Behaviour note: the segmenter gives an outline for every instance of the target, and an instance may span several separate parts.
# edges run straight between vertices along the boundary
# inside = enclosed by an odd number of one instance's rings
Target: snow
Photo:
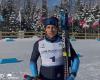
[[[78,52],[76,53],[81,53],[79,54],[83,56],[84,57],[80,57],[80,66],[78,74],[76,80],[100,80],[100,60],[99,62],[100,58],[100,41],[94,40],[77,40],[76,42],[72,42],[74,49]]]
[[[19,59],[17,60],[22,60],[22,62],[14,63],[0,64],[0,74],[4,74],[6,76],[8,74],[13,74],[11,75],[17,77],[21,78],[18,80],[23,80],[22,78],[24,73],[25,74],[31,74],[29,67],[29,62],[33,47],[35,41],[39,39],[36,37],[32,37],[34,38],[17,39],[16,39],[9,41],[9,40],[7,41],[2,39],[1,41],[0,39],[0,58],[9,58],[13,57]],[[81,57],[80,58],[80,65],[79,70],[77,75],[76,80],[99,80],[100,78],[100,60],[99,62],[100,58],[100,41],[94,40],[77,40],[75,41],[71,41],[72,44],[77,53],[78,53],[83,56]],[[40,62],[38,62],[38,65],[40,65]]]

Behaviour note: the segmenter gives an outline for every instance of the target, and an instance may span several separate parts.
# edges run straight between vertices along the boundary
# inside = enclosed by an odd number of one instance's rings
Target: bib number
[[[54,56],[49,59],[52,59],[52,62],[55,62],[55,56]]]

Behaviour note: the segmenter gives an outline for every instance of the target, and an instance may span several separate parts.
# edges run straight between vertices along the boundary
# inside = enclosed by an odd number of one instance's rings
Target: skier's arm
[[[75,80],[75,76],[76,77],[79,66],[80,60],[79,62],[79,58],[74,58],[74,61],[72,62],[71,71],[70,77],[69,75],[68,78],[65,80]]]
[[[80,61],[78,56],[73,48],[71,44],[70,45],[71,57],[71,74],[75,76],[76,76],[79,68]]]
[[[70,42],[70,48],[71,58],[70,56],[71,62],[71,73],[67,79],[65,80],[74,80],[77,74],[79,67],[80,61],[78,56],[72,46]]]
[[[36,63],[32,62],[30,62],[30,69],[33,77],[37,77],[38,76],[37,65]]]
[[[34,77],[37,77],[38,75],[37,62],[37,60],[40,54],[38,50],[38,43],[37,41],[34,45],[31,57],[30,62],[30,69],[32,73],[33,78]]]

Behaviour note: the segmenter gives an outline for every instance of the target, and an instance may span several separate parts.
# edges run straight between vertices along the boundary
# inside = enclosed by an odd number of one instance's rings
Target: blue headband
[[[58,19],[55,17],[50,17],[52,18],[47,18],[45,21],[44,26],[46,27],[48,25],[53,25],[57,27],[58,27]]]

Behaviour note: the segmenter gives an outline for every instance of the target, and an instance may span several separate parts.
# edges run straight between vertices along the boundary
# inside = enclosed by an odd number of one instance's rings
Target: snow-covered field
[[[1,80],[23,80],[22,78],[25,73],[31,74],[29,67],[29,62],[33,46],[34,42],[38,39],[36,37],[34,38],[18,39],[13,40],[15,41],[8,41],[8,42],[5,40],[0,40],[0,59],[5,58],[17,58],[18,60],[22,60],[21,62],[11,63],[4,64],[0,64],[0,77],[5,76],[4,79],[0,79]],[[79,53],[81,55],[80,60],[81,61],[79,70],[78,74],[76,78],[76,80],[100,80],[100,60],[99,62],[100,58],[100,41],[94,40],[77,40],[75,41],[71,41],[71,42],[77,53]],[[9,75],[10,77],[12,73],[12,78],[8,79]]]
[[[100,41],[94,40],[77,40],[76,42],[72,42],[73,45],[76,51],[82,55],[82,57],[80,57],[80,62],[81,60],[80,67],[77,78],[76,80],[100,80]]]

